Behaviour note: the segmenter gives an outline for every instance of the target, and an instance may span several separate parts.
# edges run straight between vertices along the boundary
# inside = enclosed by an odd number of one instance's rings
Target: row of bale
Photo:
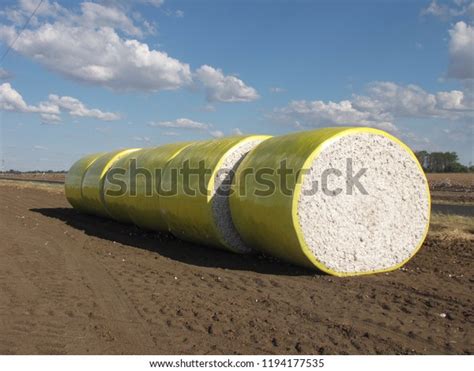
[[[67,175],[65,185],[66,196],[73,208],[85,213],[114,219],[123,223],[132,223],[144,229],[160,232],[169,232],[181,239],[238,253],[262,252],[292,263],[321,270],[332,275],[347,276],[389,271],[400,267],[414,255],[423,243],[429,225],[430,197],[426,178],[413,152],[399,140],[385,132],[370,128],[347,128],[337,127],[297,133],[274,137],[257,135],[230,137],[205,141],[174,143],[151,148],[121,150],[85,156],[74,163]]]

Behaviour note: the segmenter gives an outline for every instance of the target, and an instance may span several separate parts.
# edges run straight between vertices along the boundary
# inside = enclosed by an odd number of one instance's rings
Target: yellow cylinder
[[[157,231],[167,231],[168,227],[161,211],[160,198],[159,194],[161,183],[161,177],[164,169],[169,162],[185,148],[192,143],[189,142],[167,144],[156,148],[145,149],[137,152],[136,164],[138,169],[136,176],[132,177],[131,181],[134,195],[131,196],[132,201],[128,203],[128,212],[133,223],[142,228]]]
[[[396,138],[380,130],[369,128],[343,128],[339,127],[291,134],[266,140],[253,150],[242,162],[235,175],[230,198],[230,206],[234,225],[245,243],[250,247],[299,265],[316,268],[333,275],[342,276],[368,274],[393,270],[405,264],[420,248],[427,233],[429,222],[430,199],[428,185],[422,169],[412,151]],[[358,171],[366,183],[366,193],[348,188],[348,179],[354,175],[348,172],[361,164],[367,169]],[[341,192],[335,187],[329,191],[321,188],[328,179],[337,180]],[[274,170],[281,169],[283,163],[288,175],[282,184],[282,173]],[[348,169],[332,168],[340,163]],[[302,192],[302,185],[311,185],[314,189],[306,188]],[[316,178],[317,174],[323,174],[326,179]],[[410,234],[404,241],[403,233]],[[323,164],[330,170],[322,169]]]
[[[198,243],[242,253],[250,251],[242,243],[232,224],[228,204],[228,191],[224,190],[224,185],[233,175],[236,166],[244,155],[261,142],[268,138],[267,136],[239,136],[194,143],[181,150],[166,166],[164,170],[161,183],[163,191],[160,197],[160,209],[165,220],[169,231],[180,238]],[[186,168],[192,171],[194,175],[185,175]]]
[[[88,155],[80,159],[73,164],[69,170],[66,176],[65,181],[65,194],[68,201],[73,207],[80,211],[84,211],[82,206],[83,202],[82,195],[82,182],[85,174],[90,165],[98,158],[104,154],[104,152],[100,152],[102,153],[97,153]]]
[[[95,160],[87,170],[84,176],[82,183],[83,210],[88,213],[100,216],[107,217],[109,216],[105,204],[103,197],[103,191],[105,179],[107,172],[116,161],[129,154],[138,150],[139,149],[125,149],[111,152],[104,154]]]
[[[117,159],[110,168],[104,180],[103,191],[103,199],[108,215],[112,218],[123,223],[132,223],[129,213],[130,208],[134,207],[135,198],[130,193],[131,186],[133,181],[130,176],[131,166],[137,162],[137,158],[141,152],[148,150],[146,149],[142,149],[130,152]]]
[[[126,223],[133,223],[143,228],[158,231],[167,231],[167,226],[161,215],[157,190],[158,183],[161,178],[161,172],[167,162],[190,143],[174,143],[156,147],[143,149],[129,153],[115,162],[109,171],[109,175],[104,183],[104,200],[107,211],[111,217],[118,221]]]

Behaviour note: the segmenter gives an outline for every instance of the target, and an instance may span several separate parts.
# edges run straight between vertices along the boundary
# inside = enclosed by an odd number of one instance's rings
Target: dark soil
[[[472,341],[474,316],[473,293],[473,246],[466,240],[428,238],[420,252],[402,269],[388,274],[351,278],[334,278],[258,256],[241,256],[184,243],[165,235],[146,233],[134,227],[80,214],[69,207],[60,189],[53,191],[0,184],[0,354],[312,354],[471,354],[474,349]]]

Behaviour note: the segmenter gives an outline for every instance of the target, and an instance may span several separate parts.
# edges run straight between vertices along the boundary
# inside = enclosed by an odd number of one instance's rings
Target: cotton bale
[[[169,195],[163,195],[160,199],[160,209],[169,231],[178,237],[189,241],[242,253],[249,252],[249,248],[243,243],[233,225],[229,207],[228,197],[232,178],[238,165],[248,152],[269,137],[252,135],[225,138],[194,143],[186,147],[169,162],[164,169],[161,183],[164,190],[168,190]],[[181,175],[186,167],[194,172],[204,171],[199,175]]]
[[[255,148],[241,163],[234,178],[233,191],[230,197],[230,207],[235,228],[246,245],[295,264],[316,268],[333,275],[348,276],[390,271],[402,266],[416,253],[421,246],[428,230],[430,213],[430,193],[424,173],[413,152],[399,140],[383,131],[370,128],[327,128],[314,131],[296,133],[268,139]],[[282,162],[285,166],[286,181],[282,184],[282,172],[278,173],[274,169],[282,169]],[[262,172],[266,172],[263,183]]]

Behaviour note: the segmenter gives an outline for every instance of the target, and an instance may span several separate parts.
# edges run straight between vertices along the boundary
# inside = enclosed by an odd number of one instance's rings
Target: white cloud
[[[0,85],[0,110],[27,113],[36,113],[40,114],[43,123],[51,124],[60,122],[60,114],[66,111],[69,115],[79,117],[89,117],[104,121],[110,121],[117,120],[121,117],[118,114],[110,112],[104,112],[98,109],[91,109],[85,106],[82,102],[75,98],[66,96],[62,97],[53,94],[49,95],[48,100],[35,105],[28,105],[24,100],[21,94],[17,91],[8,83],[4,83]]]
[[[41,113],[40,115],[42,124],[49,125],[56,125],[61,123],[61,119],[60,115],[56,114],[45,113]]]
[[[148,45],[135,40],[124,40],[111,28],[107,27],[95,28],[72,26],[61,23],[51,24],[47,23],[34,30],[25,30],[12,48],[17,52],[31,58],[50,69],[71,78],[90,83],[99,85],[118,90],[131,90],[152,91],[176,89],[190,84],[192,79],[189,65],[184,64],[162,52],[149,49]],[[9,43],[16,37],[17,32],[14,28],[2,26],[0,30],[0,38]]]
[[[8,83],[4,83],[0,85],[0,110],[9,111],[19,112],[24,113],[36,113],[48,115],[58,115],[60,112],[59,107],[54,105],[49,102],[41,102],[36,106],[32,105],[28,105],[24,100],[21,94],[17,91]]]
[[[72,79],[121,91],[133,91],[156,92],[162,90],[172,90],[192,86],[195,78],[203,84],[210,101],[237,102],[251,101],[258,98],[256,91],[234,76],[225,76],[221,70],[208,66],[203,66],[193,74],[189,65],[174,58],[162,51],[153,49],[147,44],[129,37],[141,38],[146,33],[154,32],[155,27],[138,13],[131,10],[128,2],[117,0],[105,2],[111,6],[86,1],[81,3],[79,11],[69,10],[56,3],[45,0],[30,25],[12,47],[14,51],[37,62],[50,70]],[[37,3],[32,0],[21,0],[18,7],[5,9],[0,13],[14,24],[0,26],[0,40],[9,45],[16,39],[25,21],[25,17],[30,15]],[[163,1],[150,0],[141,1],[156,6],[162,5]],[[184,12],[176,10],[175,16],[182,16]]]
[[[360,125],[376,127],[380,127],[389,130],[394,129],[390,116],[381,112],[372,112],[355,108],[352,102],[348,100],[337,102],[325,102],[320,100],[312,101],[300,100],[298,101],[292,101],[285,107],[275,109],[271,116],[279,121],[286,122],[291,124],[298,128],[337,125]]]
[[[63,7],[62,7],[56,2],[50,2],[49,0],[45,0],[42,2],[40,7],[38,7],[39,3],[37,0],[19,0],[19,6],[20,10],[25,12],[26,14],[31,15],[36,9],[36,16],[55,16],[65,11]]]
[[[225,134],[222,131],[218,130],[212,130],[214,131],[209,131],[209,133],[212,137],[216,138],[220,138],[224,137]]]
[[[235,128],[232,130],[232,134],[235,135],[243,135],[243,133],[240,128]]]
[[[437,17],[443,20],[447,20],[465,15],[473,17],[474,2],[462,0],[454,1],[450,3],[441,3],[435,0],[432,0],[427,7],[422,9],[421,14],[426,16],[428,15],[432,16]]]
[[[143,37],[143,31],[138,27],[134,23],[121,9],[113,7],[109,7],[99,4],[91,2],[83,2],[81,5],[82,14],[76,18],[72,18],[77,24],[83,27],[93,28],[106,27],[116,28],[124,32],[129,35],[137,37]]]
[[[115,1],[108,6],[92,2],[86,1],[80,4],[81,13],[75,13],[61,6],[59,3],[46,0],[42,2],[41,6],[37,8],[38,4],[38,0],[20,0],[15,8],[9,7],[0,13],[17,26],[23,26],[31,15],[36,10],[34,17],[30,20],[30,24],[37,26],[42,18],[58,21],[72,25],[95,28],[104,27],[111,27],[121,31],[128,35],[137,37],[141,37],[146,33],[139,26],[135,25],[133,21],[126,13],[127,9],[120,5],[120,1]],[[147,28],[143,19],[140,19],[146,32]]]
[[[449,31],[450,38],[449,47],[450,62],[448,72],[449,77],[460,79],[474,79],[474,28],[464,22],[460,21],[455,24]]]
[[[4,83],[0,85],[0,110],[8,111],[27,112],[32,112],[33,107],[27,105],[22,96],[14,89],[13,89],[9,83]]]
[[[208,101],[212,102],[216,101],[225,102],[246,102],[253,101],[259,98],[257,91],[253,88],[247,85],[241,80],[234,76],[225,76],[221,70],[204,64],[203,66],[196,70],[196,77],[204,85],[207,95]]]
[[[275,120],[293,125],[297,128],[337,125],[359,125],[376,127],[393,132],[397,131],[394,121],[398,118],[436,118],[450,120],[469,120],[474,118],[474,106],[471,100],[467,99],[464,92],[456,90],[432,94],[415,85],[402,86],[391,82],[376,82],[369,84],[366,95],[354,95],[352,99],[338,102],[325,102],[320,100],[310,101],[303,100],[290,102],[287,106],[275,109],[269,116]]]
[[[151,122],[148,124],[153,127],[174,128],[190,129],[207,130],[210,126],[210,125],[185,118],[179,118],[171,121]]]
[[[464,98],[464,92],[455,90],[444,92],[440,92],[433,94],[426,91],[420,87],[412,84],[403,86],[392,82],[375,82],[368,85],[368,94],[365,96],[354,96],[354,103],[358,108],[369,112],[384,112],[396,117],[433,118],[458,119],[465,117],[466,113],[474,109]]]
[[[67,96],[60,97],[56,95],[53,94],[49,95],[49,100],[52,104],[57,106],[61,109],[67,111],[71,116],[82,117],[89,117],[98,119],[104,121],[112,121],[120,119],[120,115],[110,112],[104,112],[98,109],[91,109],[86,107],[82,102],[75,98]]]
[[[51,2],[48,0],[44,0],[38,8],[39,1],[33,0],[18,0],[18,7],[14,8],[8,7],[0,13],[13,23],[17,25],[24,25],[31,15],[35,12],[35,15],[30,19],[30,24],[37,24],[39,19],[43,17],[56,17],[68,14],[67,10],[56,2]]]

